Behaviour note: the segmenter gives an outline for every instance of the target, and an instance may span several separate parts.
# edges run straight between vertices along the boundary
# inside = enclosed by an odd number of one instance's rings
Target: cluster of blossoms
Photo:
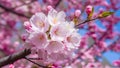
[[[24,25],[26,29],[26,30],[29,34],[26,40],[27,43],[32,44],[32,54],[37,54],[38,58],[40,58],[40,60],[45,62],[45,61],[49,63],[55,63],[56,61],[61,63],[61,60],[63,64],[64,61],[68,61],[65,59],[69,59],[69,61],[72,57],[75,49],[76,50],[80,44],[80,40],[81,38],[78,32],[77,33],[78,29],[74,28],[75,26],[74,22],[72,21],[66,21],[65,19],[66,15],[64,11],[57,12],[55,9],[51,8],[49,11],[47,16],[43,13],[41,12],[37,13],[31,17],[30,22],[28,22],[28,21],[24,23]]]

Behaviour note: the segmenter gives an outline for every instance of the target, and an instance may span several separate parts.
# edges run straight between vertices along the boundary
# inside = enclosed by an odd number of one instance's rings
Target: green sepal
[[[102,18],[105,17],[112,15],[114,12],[106,11],[104,12],[103,12],[98,16]]]
[[[90,20],[92,18],[94,11],[94,6],[92,9],[92,12],[88,15],[87,20]]]

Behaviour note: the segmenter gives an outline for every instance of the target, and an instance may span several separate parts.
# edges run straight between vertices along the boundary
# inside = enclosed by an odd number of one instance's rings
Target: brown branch
[[[32,0],[32,1],[28,3],[24,3],[18,6],[12,8],[14,9],[20,7],[24,5],[28,5],[33,3],[39,0]]]
[[[25,59],[33,63],[34,64],[38,65],[39,67],[46,68],[51,68],[48,66],[41,65],[33,61],[26,57],[27,55],[31,54],[31,50],[30,49],[26,49],[18,53],[16,53],[14,54],[0,59],[0,67],[2,67],[6,65],[11,64],[18,60],[23,59]]]
[[[14,63],[16,61],[23,58],[28,55],[31,54],[31,50],[30,49],[26,49],[18,53],[16,53],[14,54],[0,59],[0,68],[3,66]]]
[[[58,4],[59,5],[62,0],[60,0],[55,4],[55,8],[57,8]]]
[[[76,27],[76,28],[80,26],[78,25],[86,24],[84,23],[88,22],[98,19],[100,17],[98,17],[88,20],[86,20],[74,26]]]
[[[0,3],[0,7],[5,10],[5,11],[10,12],[19,16],[23,17],[30,18],[30,17],[18,12],[17,12],[12,9],[5,6],[1,4]]]
[[[41,65],[33,61],[26,57],[23,58],[25,59],[39,66],[40,67],[45,68],[49,68],[51,67]]]

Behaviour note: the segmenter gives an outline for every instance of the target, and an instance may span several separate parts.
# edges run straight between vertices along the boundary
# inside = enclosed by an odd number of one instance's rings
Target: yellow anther
[[[53,21],[54,24],[58,23],[57,22],[57,18],[54,18]]]
[[[46,25],[42,22],[37,22],[37,26],[44,27]]]

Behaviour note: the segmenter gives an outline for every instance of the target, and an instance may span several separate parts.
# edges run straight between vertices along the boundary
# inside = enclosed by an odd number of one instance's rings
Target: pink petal
[[[61,42],[57,41],[50,41],[45,49],[49,52],[47,53],[57,52],[63,49],[63,44]]]

